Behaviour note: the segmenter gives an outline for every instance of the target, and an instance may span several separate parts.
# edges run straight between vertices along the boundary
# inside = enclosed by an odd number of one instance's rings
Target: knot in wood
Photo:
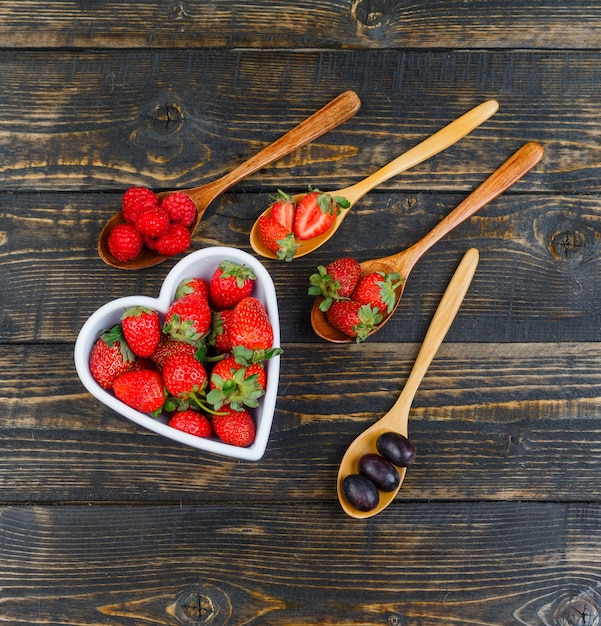
[[[572,259],[581,256],[585,243],[585,239],[584,234],[578,232],[568,231],[562,231],[555,234],[551,240],[551,251],[554,257],[558,260]]]
[[[387,25],[388,21],[388,11],[390,11],[391,3],[387,0],[358,0],[355,4],[352,12],[354,17],[358,24],[367,29],[376,29]]]
[[[150,118],[153,132],[168,134],[179,132],[182,126],[184,118],[183,112],[177,104],[171,103],[172,104],[157,105],[151,113]]]
[[[582,596],[562,600],[557,606],[553,614],[554,621],[552,622],[558,626],[600,626],[599,612],[593,600]]]
[[[170,608],[170,612],[175,617],[177,625],[188,626],[195,626],[211,624],[211,626],[224,626],[230,622],[233,613],[231,600],[227,592],[221,588],[210,583],[204,583],[187,588],[181,591],[176,598],[174,603]]]

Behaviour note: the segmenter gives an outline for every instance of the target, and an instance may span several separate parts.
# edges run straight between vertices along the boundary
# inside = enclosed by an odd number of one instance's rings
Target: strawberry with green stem
[[[109,329],[102,331],[92,348],[89,359],[89,367],[93,378],[103,389],[110,389],[118,376],[132,369],[137,358],[124,338],[121,325],[115,325]]]
[[[396,301],[396,290],[402,286],[403,280],[400,274],[396,272],[391,273],[377,272],[371,272],[361,277],[354,290],[351,298],[363,304],[368,304],[379,311],[382,315],[388,315],[393,311]]]
[[[333,302],[326,312],[326,316],[330,324],[335,328],[350,337],[354,337],[357,343],[364,341],[372,330],[373,330],[382,322],[382,316],[379,311],[368,304],[362,304],[353,300],[338,300]]]
[[[158,312],[147,307],[141,306],[128,307],[121,316],[122,324],[122,330],[126,341],[131,349],[137,356],[144,357],[151,357],[159,343],[161,336],[161,327]]]
[[[360,277],[361,269],[359,263],[354,259],[350,257],[343,257],[336,260],[325,266],[317,266],[317,273],[310,276],[310,282],[309,295],[324,298],[320,303],[320,310],[326,312],[333,300],[347,299],[350,297]]]
[[[293,227],[293,231],[296,238],[300,240],[304,240],[311,239],[325,232],[331,227],[340,211],[350,207],[350,203],[347,199],[340,196],[333,196],[327,193],[309,187],[309,192],[298,203],[296,209]]]

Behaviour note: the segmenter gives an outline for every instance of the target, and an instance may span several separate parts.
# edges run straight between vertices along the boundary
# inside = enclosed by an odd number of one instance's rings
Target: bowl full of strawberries
[[[272,424],[278,388],[281,347],[277,298],[271,277],[263,265],[245,251],[217,245],[192,253],[176,264],[165,278],[157,298],[140,295],[126,296],[107,303],[95,311],[82,326],[76,341],[74,355],[77,372],[84,386],[96,399],[137,424],[180,443],[217,454],[254,461],[264,456]]]

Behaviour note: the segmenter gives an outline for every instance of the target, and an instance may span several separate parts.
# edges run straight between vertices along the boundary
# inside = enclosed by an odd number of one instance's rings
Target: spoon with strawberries
[[[467,135],[498,111],[498,101],[490,100],[480,104],[363,180],[349,187],[333,192],[324,193],[310,189],[308,193],[298,194],[291,197],[281,192],[275,203],[263,212],[253,225],[250,235],[250,244],[254,251],[263,257],[288,261],[309,254],[324,244],[334,235],[353,206],[367,193],[380,184],[441,152]],[[281,221],[273,219],[275,210],[282,216]]]
[[[398,492],[416,451],[407,437],[409,411],[417,390],[456,316],[473,278],[478,264],[479,254],[477,249],[473,248],[467,251],[454,274],[436,310],[412,369],[400,396],[392,407],[385,415],[363,432],[350,444],[340,464],[337,483],[338,498],[343,509],[352,518],[366,518],[377,514],[390,504]]]
[[[222,177],[203,186],[174,192],[166,192],[157,194],[160,200],[169,195],[182,192],[192,200],[196,206],[196,216],[188,227],[189,233],[193,234],[209,205],[216,198],[245,178],[271,163],[330,131],[353,116],[360,109],[361,102],[356,93],[349,90],[340,95],[275,141]],[[123,212],[120,211],[107,221],[100,235],[98,243],[98,254],[105,263],[116,268],[134,270],[154,266],[166,260],[167,256],[159,254],[157,251],[144,246],[141,252],[133,260],[119,261],[109,250],[108,237],[114,227],[124,222]]]
[[[543,147],[535,142],[528,142],[520,148],[432,229],[429,233],[410,247],[394,255],[370,260],[360,263],[360,275],[364,276],[378,272],[383,276],[398,276],[389,308],[385,312],[374,315],[371,306],[361,311],[352,298],[333,303],[324,311],[324,297],[320,295],[316,298],[311,311],[311,323],[315,333],[326,341],[337,343],[360,342],[378,330],[387,322],[398,305],[411,270],[421,257],[437,242],[492,200],[509,188],[543,159]],[[356,307],[349,311],[350,303]],[[345,310],[342,316],[340,310],[343,306]]]

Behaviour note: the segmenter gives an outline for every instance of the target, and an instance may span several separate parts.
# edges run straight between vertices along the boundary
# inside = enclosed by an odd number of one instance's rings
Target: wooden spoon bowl
[[[353,116],[360,107],[361,103],[356,93],[350,90],[343,93],[274,142],[221,178],[199,187],[181,190],[194,201],[197,211],[195,220],[189,228],[191,235],[194,233],[206,210],[213,200],[245,178],[271,163],[328,132]],[[109,232],[116,225],[123,222],[123,216],[121,210],[107,221],[100,235],[98,243],[98,253],[101,259],[109,265],[122,269],[135,270],[150,267],[165,261],[167,257],[145,247],[140,255],[131,261],[121,262],[110,253],[107,242]],[[158,195],[161,198],[173,192],[164,192]]]
[[[369,453],[377,453],[376,443],[379,436],[386,432],[398,433],[407,437],[409,411],[418,388],[443,340],[451,326],[466,294],[476,270],[479,258],[479,252],[473,248],[467,251],[452,278],[437,308],[413,367],[401,394],[391,409],[381,418],[357,437],[348,448],[340,464],[337,482],[338,497],[343,510],[350,516],[356,518],[366,518],[377,514],[392,502],[400,488],[406,473],[406,467],[397,468],[401,480],[394,491],[380,492],[378,505],[370,511],[360,511],[349,502],[344,493],[343,482],[347,476],[357,473],[358,463],[362,456]]]
[[[544,152],[542,146],[535,142],[529,142],[520,148],[425,236],[411,247],[394,255],[366,261],[360,263],[362,275],[377,271],[388,273],[398,272],[403,280],[402,285],[397,288],[394,308],[370,334],[376,332],[387,322],[398,305],[411,270],[417,262],[432,246],[480,209],[515,183],[541,160]],[[316,298],[311,311],[311,322],[314,332],[324,340],[335,343],[348,343],[356,340],[330,325],[325,313],[319,308],[322,298]]]
[[[388,164],[361,181],[349,187],[330,193],[330,195],[344,197],[350,204],[349,208],[340,211],[331,227],[324,233],[308,240],[295,240],[299,247],[292,258],[299,258],[312,252],[324,244],[334,235],[353,206],[367,193],[380,184],[441,152],[464,137],[492,116],[498,109],[498,101],[490,100],[480,104]],[[256,253],[266,258],[277,259],[277,255],[267,248],[262,241],[258,225],[258,218],[251,229],[250,238],[250,245]],[[293,196],[293,200],[296,204],[307,194],[301,193]],[[269,214],[271,209],[267,208],[261,216]]]

